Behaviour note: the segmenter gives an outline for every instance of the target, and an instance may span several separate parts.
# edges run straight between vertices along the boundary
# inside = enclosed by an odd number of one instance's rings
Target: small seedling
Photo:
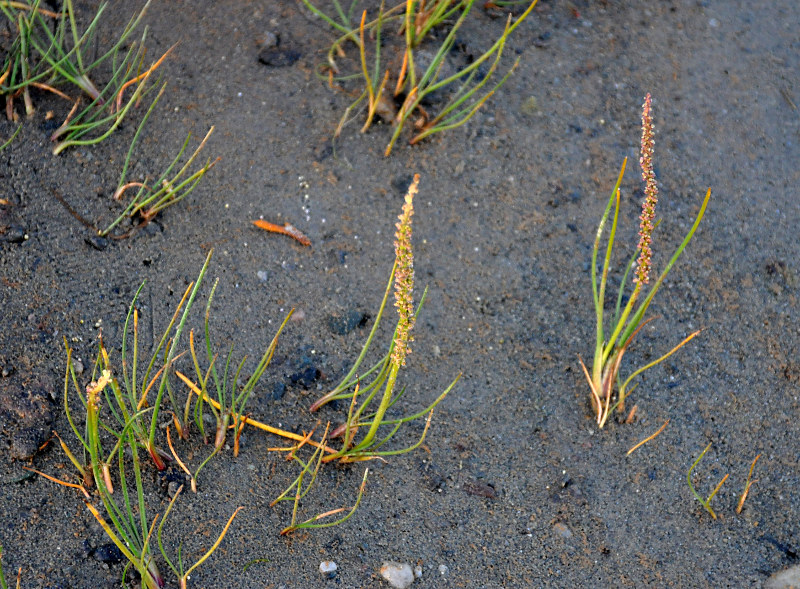
[[[751,486],[757,482],[758,482],[758,479],[754,480],[751,480],[755,465],[761,456],[761,454],[758,454],[753,461],[750,467],[748,475],[744,489],[741,495],[735,511],[738,514],[740,514],[743,508],[744,503],[749,493]]]
[[[123,497],[122,507],[115,501],[98,472],[94,473],[98,481],[98,492],[110,522],[101,515],[98,509],[87,500],[86,505],[111,540],[140,575],[143,587],[150,589],[161,589],[165,584],[154,559],[150,546],[150,542],[156,519],[152,523],[148,523],[143,491],[141,470],[136,443],[131,433],[126,431],[126,442],[131,451],[135,481],[135,505],[132,500],[126,476],[125,468],[124,452],[118,452],[119,462],[119,481]],[[99,391],[90,398],[89,402],[100,405]]]
[[[6,115],[9,121],[18,119],[14,109],[14,99],[22,95],[26,114],[30,117],[35,111],[30,93],[30,87],[37,87],[58,93],[60,92],[40,81],[53,75],[53,70],[48,67],[45,60],[36,60],[31,45],[31,37],[37,29],[43,26],[49,30],[50,23],[47,19],[60,19],[62,14],[40,8],[41,0],[37,0],[32,4],[17,2],[0,2],[0,10],[8,22],[10,28],[16,27],[17,34],[5,54],[0,83],[0,94],[6,97]]]
[[[271,507],[282,501],[293,501],[293,509],[290,525],[281,530],[280,535],[285,535],[300,529],[310,529],[337,526],[351,517],[358,507],[362,498],[366,485],[368,470],[366,468],[364,473],[355,504],[351,507],[343,507],[327,511],[316,515],[302,522],[297,523],[297,516],[301,500],[307,495],[315,481],[322,464],[322,459],[327,448],[325,445],[329,429],[329,425],[325,430],[320,443],[308,460],[305,461],[298,456],[298,451],[312,439],[313,430],[304,436],[300,442],[291,448],[270,448],[270,451],[289,451],[287,459],[297,462],[301,468],[300,473],[284,492],[270,503]],[[347,512],[345,515],[334,521],[318,523],[324,519],[343,512]],[[303,486],[307,474],[312,478]]]
[[[33,87],[51,92],[74,103],[73,107],[63,124],[52,136],[52,141],[59,141],[54,150],[55,155],[72,145],[90,145],[104,140],[119,126],[132,107],[140,102],[155,87],[148,82],[151,76],[171,50],[167,52],[143,73],[145,30],[139,42],[128,41],[141,21],[149,5],[149,0],[142,9],[132,17],[110,49],[98,55],[96,43],[100,20],[108,4],[101,4],[88,26],[80,33],[72,0],[65,0],[59,12],[46,11],[40,7],[41,1],[31,3],[19,2],[0,2],[0,11],[17,30],[17,34],[5,59],[0,77],[0,93],[6,96],[6,114],[10,121],[15,118],[14,98],[22,94],[26,112],[29,116],[35,112],[29,90]],[[106,62],[111,62],[110,80],[99,89],[92,80],[94,70]],[[81,98],[74,100],[57,88],[65,84],[79,88],[90,100],[89,105],[80,110]],[[133,93],[123,106],[123,92],[130,86],[135,86]]]
[[[140,575],[142,586],[148,589],[161,589],[166,585],[156,565],[151,548],[151,540],[158,516],[149,523],[144,498],[143,481],[138,451],[140,444],[133,435],[132,419],[118,435],[118,439],[124,444],[116,452],[119,468],[119,484],[122,496],[122,503],[117,502],[112,495],[110,470],[101,468],[109,464],[101,461],[100,434],[101,423],[100,416],[103,393],[112,381],[108,370],[104,370],[103,376],[87,388],[85,401],[87,406],[86,440],[90,457],[89,464],[93,472],[98,494],[101,500],[108,519],[90,502],[90,497],[83,487],[61,481],[45,475],[48,479],[66,486],[79,488],[84,493],[86,506],[113,542]],[[172,498],[158,528],[157,536],[159,548],[166,562],[178,578],[182,589],[186,589],[189,574],[207,559],[218,547],[242,506],[235,510],[212,547],[194,564],[185,571],[180,548],[178,552],[178,565],[173,564],[163,547],[162,536],[163,526],[181,491],[181,486]],[[133,498],[126,473],[125,452],[126,447],[130,452],[135,482],[135,494]]]
[[[222,531],[214,543],[195,563],[185,570],[180,546],[177,555],[177,565],[170,559],[165,550],[162,543],[162,529],[166,520],[176,501],[183,488],[181,485],[170,502],[162,520],[158,527],[157,538],[160,551],[166,563],[174,573],[179,581],[181,589],[187,589],[189,575],[212,555],[219,546],[224,538],[237,514],[244,508],[240,506],[236,509],[227,522]]]
[[[117,441],[110,452],[105,454],[100,436],[101,422],[99,411],[99,403],[91,401],[101,393],[112,380],[111,372],[107,369],[103,369],[100,375],[98,369],[102,362],[101,357],[104,350],[101,343],[101,353],[96,360],[91,383],[87,385],[85,391],[81,391],[72,361],[72,350],[64,338],[67,355],[67,367],[64,385],[64,405],[66,416],[75,436],[83,448],[82,454],[83,460],[79,460],[71,451],[66,443],[58,436],[62,450],[80,473],[84,487],[99,486],[100,482],[95,479],[97,473],[101,473],[105,487],[113,494],[113,485],[110,475],[110,466],[122,443],[122,436],[116,432],[111,431]],[[79,430],[73,417],[69,399],[70,382],[85,411],[85,421],[83,433]],[[67,483],[43,474],[41,475],[62,485],[81,488],[81,486]]]
[[[306,7],[342,35],[330,47],[322,75],[331,85],[356,80],[361,87],[358,97],[347,107],[335,133],[337,137],[351,117],[351,113],[366,102],[366,117],[361,131],[366,132],[377,115],[396,127],[384,154],[388,156],[404,128],[413,120],[414,133],[409,142],[413,144],[435,133],[458,127],[466,123],[507,79],[518,63],[519,59],[494,86],[489,86],[501,59],[508,38],[527,17],[536,5],[536,0],[513,22],[510,14],[503,32],[491,47],[460,70],[449,75],[444,73],[446,61],[455,44],[458,32],[471,10],[475,0],[409,0],[385,10],[382,2],[376,18],[368,21],[366,10],[362,12],[359,25],[352,19],[357,2],[352,2],[348,11],[343,10],[339,0],[333,0],[335,18],[327,15],[308,0],[302,0]],[[454,22],[424,68],[420,51],[434,29]],[[343,75],[338,65],[344,56],[346,43],[353,43],[358,49],[359,69]],[[423,105],[433,102],[433,94],[448,88],[456,88],[435,115],[430,115]],[[402,41],[399,48],[392,47],[393,36],[384,34],[387,25],[396,25]],[[396,50],[399,69],[387,68],[382,60],[389,52],[392,63],[390,48]],[[367,56],[367,45],[374,45],[374,56],[370,65]]]
[[[643,107],[641,153],[640,161],[645,188],[645,197],[640,218],[639,246],[630,259],[620,284],[613,318],[609,325],[611,333],[607,336],[604,314],[606,288],[620,208],[620,188],[627,160],[625,160],[597,230],[593,251],[591,269],[593,297],[596,316],[596,340],[591,374],[581,359],[581,365],[591,390],[591,402],[598,426],[603,428],[614,409],[624,410],[625,397],[630,394],[628,387],[635,377],[662,362],[698,335],[701,331],[695,331],[664,355],[636,370],[623,383],[619,375],[622,358],[634,338],[645,325],[654,318],[645,319],[646,311],[668,274],[696,231],[705,213],[710,196],[710,188],[706,193],[697,216],[690,230],[646,295],[644,290],[649,281],[652,251],[651,246],[653,231],[657,225],[654,221],[658,191],[652,160],[654,141],[654,130],[651,112],[651,99],[648,93]],[[597,260],[602,234],[613,205],[614,212],[600,279],[597,276]],[[622,306],[628,275],[634,269],[633,287],[626,305]],[[616,402],[612,399],[615,388],[617,392]]]
[[[708,497],[707,499],[703,499],[697,492],[694,487],[691,480],[692,471],[702,459],[710,448],[712,444],[710,442],[700,455],[695,461],[690,468],[687,475],[687,482],[693,494],[710,515],[716,520],[717,516],[711,507],[710,503],[713,498],[727,479],[730,474],[725,474]]]
[[[407,193],[395,236],[395,262],[375,323],[353,368],[337,387],[314,403],[310,409],[316,410],[334,399],[349,399],[349,409],[346,421],[332,432],[331,437],[343,437],[340,450],[333,450],[327,447],[328,431],[327,426],[321,442],[313,444],[316,448],[309,460],[303,460],[296,454],[307,443],[311,443],[312,432],[307,434],[294,447],[272,449],[289,452],[288,458],[298,463],[301,469],[299,475],[273,503],[292,500],[294,504],[291,522],[281,533],[286,534],[297,529],[327,527],[340,524],[350,518],[359,505],[365,489],[368,471],[365,471],[355,504],[351,507],[343,507],[319,514],[297,524],[297,514],[300,502],[310,490],[322,465],[329,462],[347,463],[378,459],[410,452],[422,444],[429,428],[434,409],[454,387],[460,375],[423,411],[401,418],[387,418],[387,411],[399,401],[406,389],[395,392],[399,371],[405,364],[413,338],[412,331],[416,317],[413,302],[414,279],[411,220],[413,213],[413,197],[417,194],[419,175],[415,175]],[[393,284],[398,318],[389,352],[365,374],[377,374],[371,383],[362,389],[357,374],[358,367],[367,355],[386,305]],[[387,450],[382,449],[405,424],[427,416],[423,430],[416,443],[401,449]],[[368,414],[369,405],[383,389],[377,410]],[[332,522],[318,523],[324,519],[346,512],[342,517]],[[381,429],[388,430],[379,437]],[[367,432],[360,436],[360,430]]]
[[[141,68],[144,57],[144,35],[135,54],[133,45],[112,74],[111,80],[85,108],[80,109],[81,99],[76,100],[72,109],[63,123],[51,136],[51,140],[58,142],[52,153],[57,155],[69,147],[94,145],[108,138],[121,124],[131,109],[138,104],[156,88],[157,83],[150,84],[151,76],[173,49],[167,50],[158,60],[140,75],[128,78],[131,72]],[[123,105],[122,101],[125,90],[133,84],[135,88]],[[151,108],[156,103],[151,101]]]
[[[155,181],[148,184],[147,180],[140,182],[127,181],[127,174],[134,148],[143,129],[156,104],[165,90],[165,83],[153,101],[138,127],[127,153],[119,181],[113,197],[115,201],[122,201],[126,192],[134,187],[139,189],[128,202],[123,212],[106,228],[97,233],[101,236],[107,236],[126,218],[139,219],[139,223],[129,231],[117,237],[121,238],[130,236],[134,231],[146,225],[161,211],[181,201],[193,191],[204,176],[220,159],[207,159],[204,165],[192,173],[188,172],[192,164],[203,149],[214,130],[213,125],[193,153],[177,172],[172,173],[183,155],[191,138],[189,134],[174,159],[166,169]]]

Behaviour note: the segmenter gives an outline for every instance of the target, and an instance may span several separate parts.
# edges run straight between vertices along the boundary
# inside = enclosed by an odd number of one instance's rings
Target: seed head
[[[412,232],[411,221],[413,214],[413,197],[417,194],[420,175],[416,174],[406,194],[402,212],[396,225],[395,243],[396,263],[394,280],[395,286],[395,303],[399,316],[394,343],[394,349],[392,355],[392,363],[397,366],[404,366],[406,356],[411,351],[408,344],[414,340],[411,333],[414,323],[413,294],[414,277],[413,262],[413,252],[411,242]]]
[[[109,370],[106,369],[102,371],[101,376],[97,381],[93,381],[86,387],[87,399],[88,404],[94,411],[98,411],[100,401],[99,396],[111,380],[111,374]]]
[[[653,169],[652,157],[654,150],[654,129],[651,112],[651,97],[649,93],[645,97],[642,115],[642,130],[640,160],[640,164],[642,171],[642,178],[645,183],[645,196],[640,217],[639,243],[638,248],[640,252],[637,264],[635,280],[637,289],[648,282],[651,265],[651,257],[652,253],[651,246],[654,216],[658,195],[657,183]]]

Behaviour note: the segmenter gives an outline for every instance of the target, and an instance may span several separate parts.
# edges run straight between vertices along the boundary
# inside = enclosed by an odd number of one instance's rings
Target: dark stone
[[[493,499],[497,497],[496,491],[492,485],[478,481],[466,481],[463,485],[464,491],[471,495]]]
[[[276,401],[282,399],[286,391],[286,384],[279,382],[274,385],[270,397],[271,399]]]
[[[350,310],[341,315],[331,315],[328,319],[328,327],[331,332],[337,335],[343,336],[352,331],[358,327],[363,327],[369,319],[369,315],[356,310]]]
[[[533,41],[533,45],[538,48],[543,48],[547,47],[552,36],[552,31],[547,31],[543,33],[537,38]]]
[[[157,472],[159,485],[159,489],[164,496],[169,497],[169,489],[171,482],[175,488],[186,485],[187,480],[183,472],[173,465],[169,465],[165,470]],[[214,432],[213,428],[210,432],[206,430],[213,438]]]
[[[107,564],[115,564],[121,562],[125,557],[118,547],[113,542],[96,547],[92,554],[94,559]]]
[[[258,57],[259,62],[267,66],[274,67],[283,67],[290,66],[297,62],[301,56],[301,53],[297,51],[289,49],[282,49],[274,47],[270,47],[261,51]]]
[[[407,192],[409,187],[413,180],[413,176],[408,174],[402,174],[394,178],[391,183],[392,187],[398,194],[405,195]]]
[[[105,238],[97,235],[93,235],[85,238],[85,242],[98,251],[102,251],[108,247],[109,241]]]
[[[24,228],[16,225],[12,225],[5,230],[2,234],[3,240],[12,243],[20,243],[24,242],[27,238],[26,232]]]
[[[289,378],[293,385],[299,385],[306,389],[311,388],[312,384],[320,377],[320,371],[316,368],[312,366],[293,374]]]

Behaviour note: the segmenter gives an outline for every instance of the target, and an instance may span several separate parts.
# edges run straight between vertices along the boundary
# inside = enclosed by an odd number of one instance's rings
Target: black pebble
[[[96,235],[85,238],[86,243],[98,251],[102,251],[107,248],[109,243],[107,239]]]
[[[271,395],[271,399],[276,401],[281,399],[284,395],[286,391],[286,385],[283,383],[276,383],[273,388]]]
[[[106,564],[115,564],[121,562],[124,557],[122,553],[118,547],[112,543],[108,543],[97,547],[92,554],[95,559]]]
[[[309,389],[314,382],[320,377],[320,371],[316,368],[312,366],[293,374],[289,378],[292,384],[298,384],[307,389]]]
[[[337,335],[345,335],[358,327],[363,327],[369,318],[368,314],[355,310],[350,310],[341,315],[330,315],[328,318],[328,327],[331,332]]]
[[[25,241],[26,237],[26,230],[22,227],[13,225],[13,226],[8,227],[6,231],[2,234],[2,238],[6,241],[12,243],[21,243]]]
[[[290,66],[297,62],[301,56],[300,52],[294,50],[273,48],[268,48],[261,51],[258,58],[259,62],[267,66],[274,67],[283,67]]]

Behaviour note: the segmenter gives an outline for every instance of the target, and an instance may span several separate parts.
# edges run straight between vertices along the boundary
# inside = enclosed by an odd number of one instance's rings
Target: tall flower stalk
[[[415,311],[413,299],[414,283],[414,260],[412,244],[412,218],[414,213],[413,200],[418,191],[419,175],[415,175],[406,195],[401,213],[396,224],[395,243],[395,262],[375,324],[353,368],[340,385],[313,404],[311,409],[316,410],[333,399],[350,399],[350,408],[346,422],[331,433],[331,438],[341,435],[345,438],[341,450],[325,455],[321,460],[325,462],[336,460],[351,462],[407,452],[419,446],[425,437],[433,409],[449,392],[458,381],[458,377],[444,390],[434,402],[421,412],[397,419],[387,419],[386,415],[389,408],[397,402],[406,389],[396,392],[398,374],[405,365],[413,338],[412,332],[419,307]],[[359,366],[366,356],[388,300],[392,285],[398,317],[389,351],[380,361],[371,368],[359,374]],[[411,446],[400,450],[377,450],[391,439],[403,424],[427,415],[426,427],[419,440]],[[374,413],[367,412],[370,403],[377,397],[382,388],[380,403]],[[361,378],[377,372],[371,383],[361,386]],[[378,431],[385,426],[392,426],[386,436],[378,440]],[[359,428],[366,428],[368,432],[357,442]]]
[[[645,296],[644,291],[649,282],[652,263],[652,236],[655,226],[655,209],[658,198],[658,187],[653,169],[654,135],[651,98],[648,93],[643,104],[640,161],[645,189],[645,196],[640,217],[639,243],[625,270],[617,296],[613,319],[606,325],[604,316],[605,294],[620,208],[620,188],[627,161],[624,162],[596,233],[591,267],[593,295],[596,317],[596,341],[591,373],[581,359],[581,365],[591,389],[591,403],[599,428],[604,426],[614,409],[624,410],[625,396],[634,389],[628,389],[633,378],[666,359],[700,333],[695,331],[664,355],[636,370],[623,382],[619,376],[620,366],[625,352],[635,336],[653,318],[645,319],[646,311],[667,275],[695,233],[704,215],[710,196],[710,188],[706,193],[699,212],[690,230]],[[601,239],[613,206],[614,210],[600,280],[597,276],[597,260]],[[635,263],[632,291],[626,304],[622,306],[628,276]],[[606,336],[606,328],[610,329],[610,335]],[[614,401],[615,388],[618,393]]]
[[[301,469],[300,474],[274,502],[293,501],[294,507],[290,524],[280,534],[286,534],[296,530],[334,526],[349,519],[358,507],[365,490],[368,470],[365,470],[355,503],[350,507],[342,507],[326,511],[299,523],[297,518],[300,502],[309,492],[321,467],[331,461],[347,463],[379,459],[410,452],[419,447],[426,437],[434,409],[454,387],[460,375],[426,408],[416,413],[397,418],[386,415],[405,393],[405,386],[396,392],[398,376],[410,352],[415,321],[427,291],[423,292],[420,302],[415,311],[413,298],[414,284],[414,260],[412,242],[413,201],[418,191],[419,175],[415,175],[406,195],[401,213],[396,224],[395,243],[395,260],[374,325],[354,365],[338,386],[311,405],[313,412],[333,400],[349,400],[349,409],[345,423],[330,432],[327,426],[320,442],[315,443],[316,451],[307,459],[300,458],[297,453],[306,443],[311,443],[312,430],[295,446],[280,449],[290,452],[287,458],[296,461]],[[398,317],[389,349],[377,363],[364,371],[360,367],[367,355],[393,290]],[[425,417],[424,429],[415,443],[398,449],[384,449],[403,425]],[[328,440],[343,437],[339,451],[327,447]],[[376,398],[380,399],[377,409],[372,413],[371,404]],[[362,387],[362,378],[371,375],[373,380]],[[335,521],[331,521],[332,516],[340,516]],[[359,430],[367,430],[362,436]]]

